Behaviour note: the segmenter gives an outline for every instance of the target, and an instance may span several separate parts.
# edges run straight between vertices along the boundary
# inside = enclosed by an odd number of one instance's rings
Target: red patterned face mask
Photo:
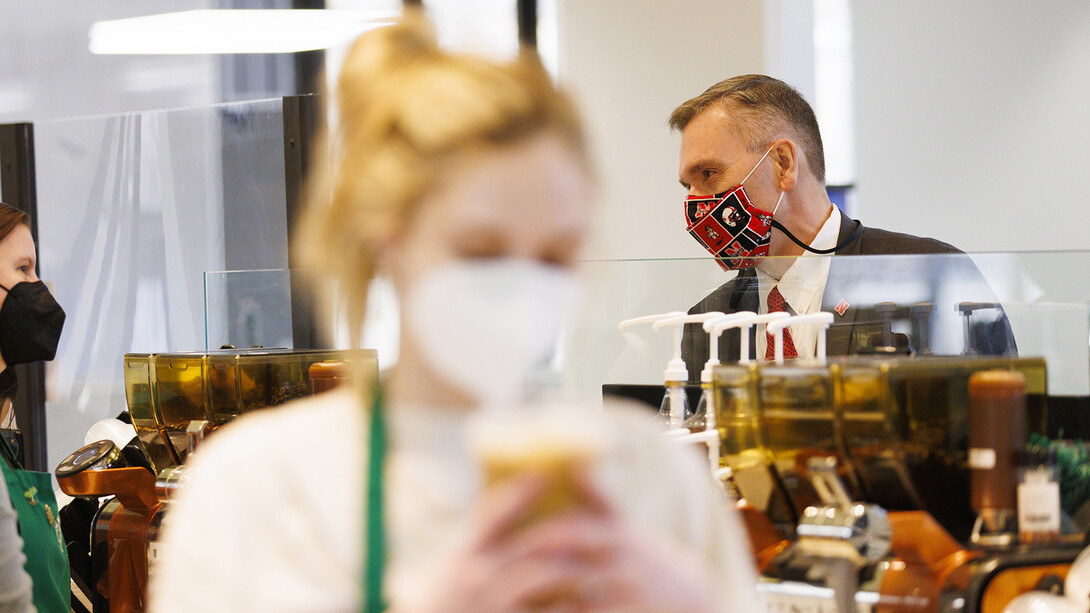
[[[733,270],[755,266],[761,258],[768,255],[771,231],[775,209],[770,213],[757,209],[747,197],[743,184],[769,154],[771,146],[738,186],[711,196],[688,196],[685,201],[685,213],[687,224],[687,231],[713,255],[724,270]]]

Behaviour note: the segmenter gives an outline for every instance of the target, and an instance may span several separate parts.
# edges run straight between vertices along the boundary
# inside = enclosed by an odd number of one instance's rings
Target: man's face
[[[737,126],[732,120],[732,112],[720,105],[713,105],[696,115],[682,131],[679,171],[679,183],[688,190],[688,195],[710,195],[726,191],[739,185],[761,158],[763,151],[753,152],[748,150]],[[767,158],[753,173],[745,183],[746,193],[753,205],[762,210],[772,212],[779,195],[773,180],[772,164]]]

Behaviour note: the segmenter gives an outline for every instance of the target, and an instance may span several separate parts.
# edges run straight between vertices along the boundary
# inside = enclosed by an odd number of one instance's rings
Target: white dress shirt
[[[829,273],[831,255],[819,255],[805,250],[778,280],[758,267],[757,272],[759,299],[759,313],[767,313],[767,297],[773,286],[777,286],[786,303],[788,311],[797,316],[821,311],[822,300]],[[836,247],[841,223],[841,213],[834,205],[831,212],[810,245],[813,249],[824,250]],[[799,358],[815,357],[818,332],[816,325],[790,328],[791,336]],[[762,360],[766,353],[767,340],[763,330],[759,328],[756,337],[756,356]]]

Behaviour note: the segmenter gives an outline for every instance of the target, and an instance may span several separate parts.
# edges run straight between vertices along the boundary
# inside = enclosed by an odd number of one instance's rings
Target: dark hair
[[[825,165],[822,142],[816,117],[812,108],[799,92],[783,81],[764,75],[750,74],[731,78],[713,85],[700,95],[681,104],[671,113],[668,124],[674,129],[682,131],[694,117],[713,104],[721,104],[732,110],[739,111],[738,127],[743,137],[749,139],[749,149],[756,151],[762,149],[778,136],[789,135],[798,141],[805,154],[811,172],[820,182],[825,180]]]
[[[30,217],[24,212],[0,201],[0,241],[4,240],[19,224],[30,227]]]

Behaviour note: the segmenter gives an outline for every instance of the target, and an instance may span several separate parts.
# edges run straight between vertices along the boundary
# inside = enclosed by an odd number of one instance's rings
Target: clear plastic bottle
[[[663,400],[660,406],[660,411],[654,419],[655,423],[659,423],[670,429],[680,428],[692,414],[689,409],[683,381],[667,381]]]
[[[692,415],[685,420],[682,427],[686,428],[692,433],[704,432],[708,426],[708,419],[709,411],[714,410],[714,404],[712,398],[712,390],[710,385],[706,384],[702,384],[701,395],[695,411]]]

